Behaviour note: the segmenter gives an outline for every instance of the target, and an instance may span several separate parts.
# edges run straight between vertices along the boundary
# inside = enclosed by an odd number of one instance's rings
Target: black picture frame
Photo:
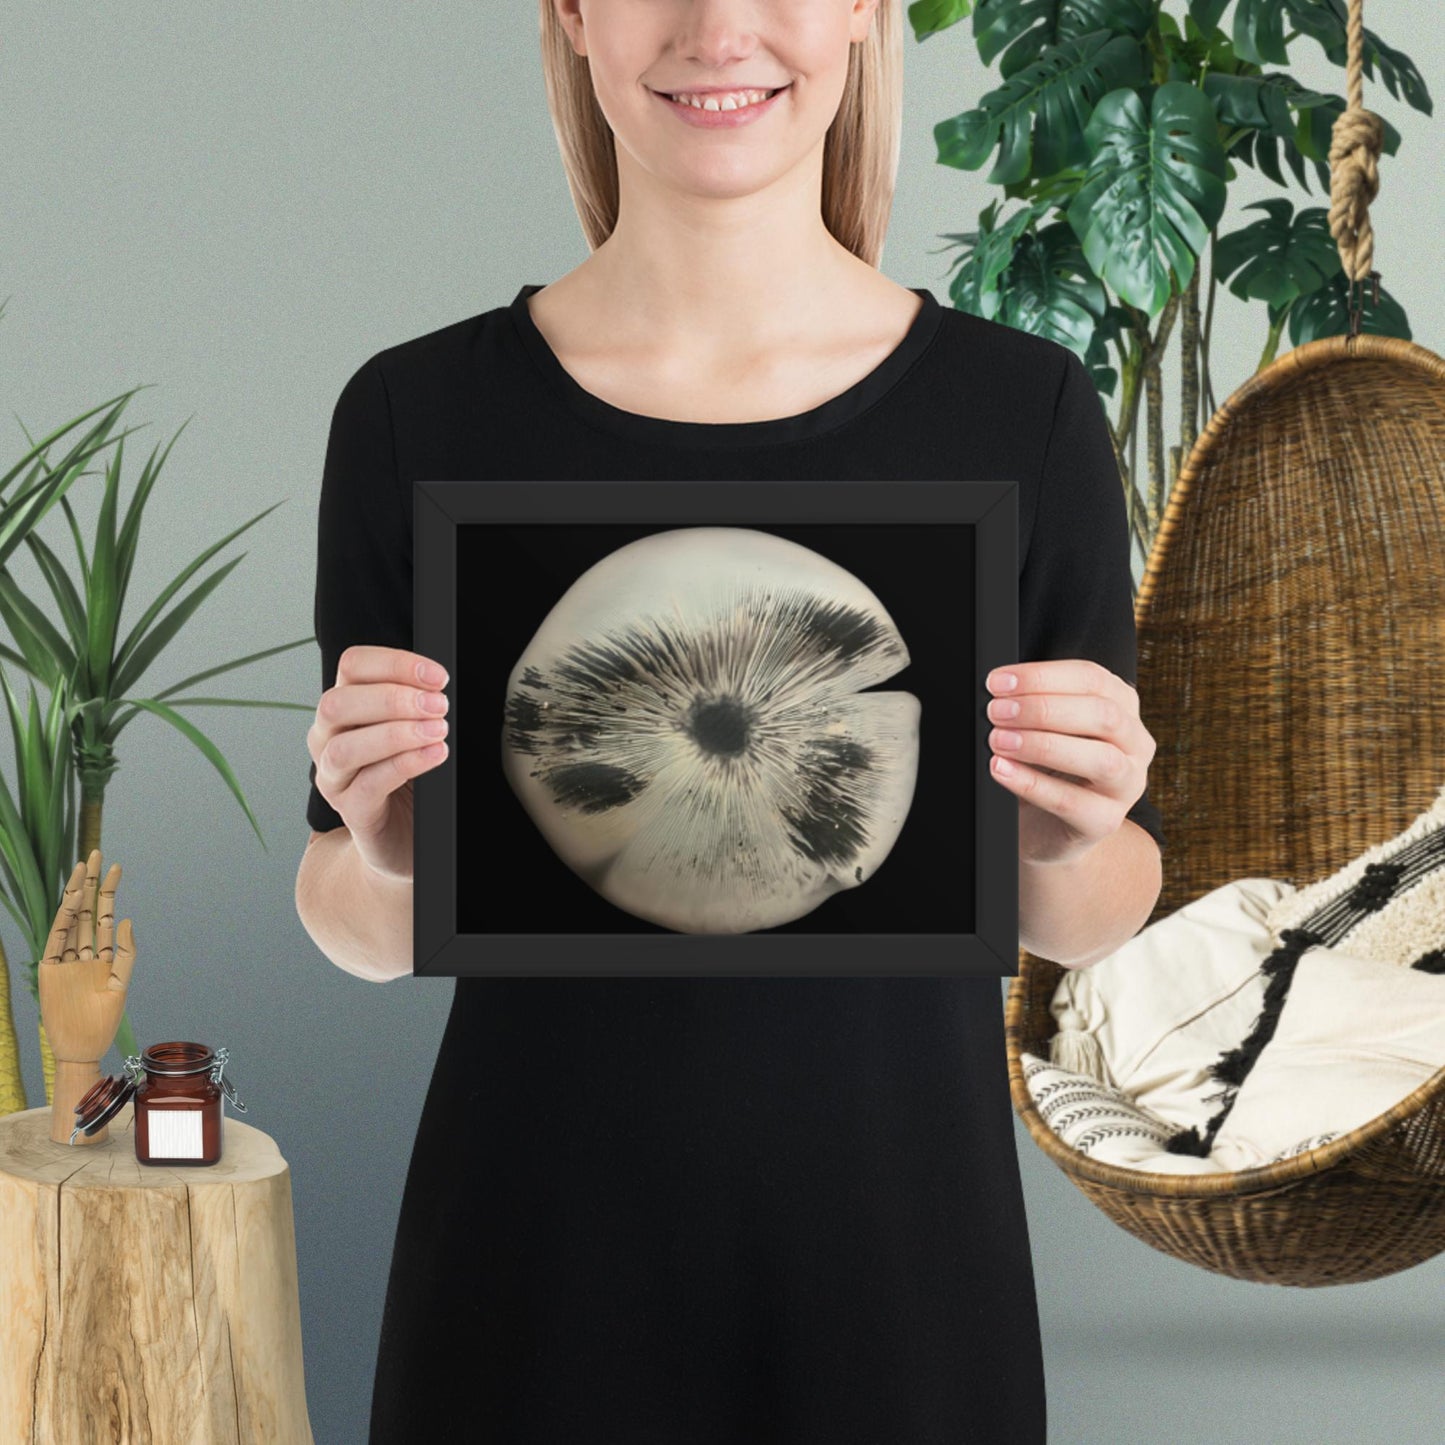
[[[1018,973],[1017,798],[990,776],[986,676],[997,666],[1018,661],[1018,484],[1011,480],[689,480],[438,480],[414,482],[414,649],[448,669],[449,756],[414,779],[414,974],[447,976],[1012,976]],[[893,881],[918,883],[909,917],[923,917],[926,930],[824,931],[835,902],[867,894],[868,884],[832,895],[806,918],[778,929],[723,935],[658,929],[601,899],[550,850],[505,781],[500,754],[508,673],[557,598],[587,566],[630,538],[673,528],[709,525],[756,528],[806,540],[809,533],[858,543],[864,556],[888,557],[914,600],[914,628],[937,627],[934,680],[948,679],[947,706],[924,702],[915,805],[957,783],[972,803],[971,858],[955,869],[938,825],[908,871],[899,864]],[[577,915],[574,904],[603,922],[592,928],[546,931],[548,920]],[[897,620],[898,585],[888,594],[852,565]],[[923,761],[956,745],[961,753],[928,775]],[[970,914],[961,930],[930,925],[955,910]],[[914,663],[881,686],[911,691]],[[496,673],[495,684],[474,695],[471,678]],[[473,926],[481,913],[502,918],[498,931]],[[952,638],[972,662],[953,668]],[[869,883],[878,889],[894,853]],[[850,565],[827,545],[815,548]]]

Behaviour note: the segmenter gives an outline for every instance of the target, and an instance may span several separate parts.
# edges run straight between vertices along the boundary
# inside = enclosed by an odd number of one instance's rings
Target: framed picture
[[[449,756],[415,779],[414,973],[450,976],[609,975],[1015,975],[1018,965],[1017,798],[989,776],[987,673],[1018,658],[1016,482],[681,480],[439,480],[414,483],[414,648],[449,670]]]

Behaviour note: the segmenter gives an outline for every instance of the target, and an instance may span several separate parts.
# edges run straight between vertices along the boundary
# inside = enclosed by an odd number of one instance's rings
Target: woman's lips
[[[728,128],[746,124],[759,118],[773,107],[781,96],[785,95],[790,86],[783,86],[765,100],[728,110],[706,110],[688,103],[675,101],[667,93],[653,92],[669,109],[691,124],[708,128]]]

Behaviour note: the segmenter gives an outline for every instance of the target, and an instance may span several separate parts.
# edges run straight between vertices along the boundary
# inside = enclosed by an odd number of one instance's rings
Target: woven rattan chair
[[[1140,712],[1158,744],[1149,779],[1167,834],[1163,889],[1151,921],[1234,879],[1271,876],[1303,887],[1399,832],[1430,804],[1445,779],[1445,361],[1411,342],[1367,334],[1313,341],[1288,352],[1233,393],[1202,434],[1171,492],[1137,599]],[[1445,1251],[1445,1068],[1380,1118],[1326,1145],[1270,1166],[1219,1175],[1161,1175],[1100,1163],[1064,1144],[1041,1119],[1022,1076],[1021,1050],[1047,1057],[1055,1022],[1048,1008],[1063,969],[1024,950],[1006,1002],[1012,1102],[1038,1146],[1116,1223],[1165,1254],[1235,1278],[1303,1287],[1362,1281],[1403,1270]]]

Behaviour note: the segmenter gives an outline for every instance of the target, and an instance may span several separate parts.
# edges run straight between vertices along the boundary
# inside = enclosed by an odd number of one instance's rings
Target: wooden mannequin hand
[[[52,1105],[52,1140],[67,1141],[74,1126],[74,1107],[100,1076],[99,1062],[115,1038],[136,956],[132,922],[128,918],[120,924],[118,944],[114,920],[116,889],[122,872],[118,863],[111,866],[103,885],[99,885],[101,851],[93,849],[87,863],[76,863],[48,939],[46,954],[37,967],[39,1003],[43,1025],[57,1063]],[[108,1131],[102,1130],[88,1142],[101,1142]]]
[[[87,863],[76,863],[50,933],[47,951],[38,968],[40,1010],[46,1033],[57,1061],[95,1063],[106,1053],[116,1035],[136,955],[131,919],[121,922],[118,947],[115,936],[115,894],[121,874],[120,864],[112,865],[97,893],[101,851],[93,850]]]

